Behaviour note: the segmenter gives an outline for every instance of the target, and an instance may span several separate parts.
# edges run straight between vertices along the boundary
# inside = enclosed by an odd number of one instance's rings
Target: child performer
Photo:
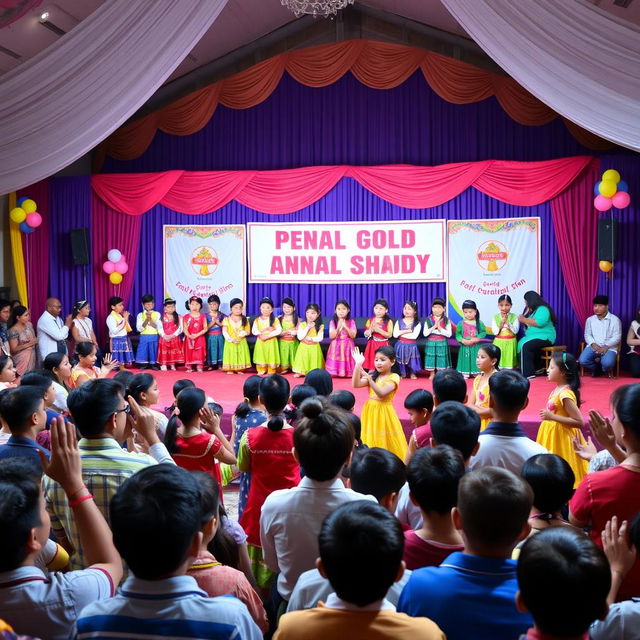
[[[583,422],[583,417],[579,409],[580,401],[580,380],[578,364],[573,354],[556,352],[552,356],[547,373],[548,380],[557,384],[548,398],[546,408],[540,411],[540,416],[543,420],[539,428],[536,441],[547,449],[550,453],[554,453],[565,459],[571,467],[575,476],[574,488],[578,486],[587,472],[588,463],[576,454],[573,444],[574,439],[584,446],[585,442],[581,429]]]
[[[282,313],[279,317],[282,329],[279,339],[279,344],[281,372],[283,374],[287,373],[291,370],[298,346],[297,333],[299,322],[299,318],[297,314],[295,303],[290,297],[284,297],[281,303]]]
[[[203,302],[201,298],[197,296],[191,296],[185,305],[189,312],[183,316],[183,330],[185,335],[184,348],[184,356],[186,368],[186,372],[192,372],[195,366],[198,372],[202,373],[206,355],[206,341],[204,336],[207,331],[207,323],[205,315],[201,313]]]
[[[501,349],[501,356],[498,365],[500,368],[507,369],[517,368],[517,342],[516,338],[520,325],[516,314],[511,312],[512,304],[512,300],[508,294],[502,294],[498,300],[498,306],[500,313],[495,315],[492,320],[492,331],[495,337],[493,343]]]
[[[451,367],[451,361],[448,340],[452,335],[452,326],[450,321],[445,314],[445,308],[446,304],[444,298],[435,298],[432,302],[432,313],[427,318],[424,325],[424,335],[427,339],[425,347],[425,369],[428,375],[437,370],[446,369]]]
[[[161,367],[157,364],[158,356],[159,336],[162,336],[162,326],[160,313],[154,310],[154,297],[150,294],[146,294],[140,299],[144,310],[137,315],[136,323],[136,327],[140,335],[139,343],[136,354],[136,362],[144,369],[152,368],[157,370]]]
[[[163,303],[162,330],[159,346],[158,361],[161,366],[161,371],[166,371],[168,366],[172,371],[176,371],[176,365],[184,362],[184,354],[180,336],[182,332],[182,320],[176,311],[176,301],[171,298],[166,298]]]
[[[365,350],[364,357],[365,357],[364,366],[365,370],[372,370],[376,367],[374,365],[375,353],[378,348],[389,345],[389,339],[392,335],[393,329],[393,322],[388,313],[388,302],[384,299],[378,299],[374,302],[373,311],[374,316],[366,321],[364,335],[368,340]]]
[[[133,354],[130,340],[127,334],[131,332],[131,327],[129,323],[129,312],[124,309],[123,299],[114,295],[109,301],[111,312],[107,318],[106,323],[109,331],[110,345],[110,349],[112,360],[116,360],[123,366],[132,364],[133,359]]]
[[[277,336],[283,331],[280,322],[275,316],[273,312],[274,304],[272,299],[268,297],[263,297],[260,302],[260,316],[255,319],[252,326],[252,334],[257,337],[254,348],[253,359],[258,375],[275,374],[280,364],[280,359]]]
[[[244,369],[251,368],[251,362],[249,350],[246,338],[250,331],[249,320],[243,313],[243,303],[241,299],[237,298],[233,298],[230,302],[230,315],[222,320],[222,330],[225,341],[223,356],[223,363],[222,368],[229,375],[236,374],[243,374]]]
[[[206,337],[207,353],[206,361],[211,369],[216,369],[222,364],[224,347],[224,338],[222,334],[222,321],[226,316],[219,311],[221,301],[218,295],[213,294],[209,296],[207,301],[209,310],[207,317],[208,328]]]
[[[479,313],[475,302],[471,300],[464,300],[462,307],[464,320],[457,325],[456,332],[456,338],[461,344],[458,355],[457,369],[466,378],[479,373],[476,363],[477,354],[480,340],[486,336],[486,329],[484,325],[480,320]]]
[[[420,333],[421,325],[419,317],[417,303],[413,301],[406,301],[403,308],[403,318],[395,322],[393,333],[393,337],[399,339],[395,346],[396,357],[400,369],[400,373],[403,378],[408,376],[412,379],[417,379],[416,373],[421,370],[421,365],[419,353],[417,346],[417,339]]]
[[[320,343],[324,338],[324,326],[322,323],[321,311],[318,305],[310,302],[306,307],[305,312],[306,321],[301,322],[299,325],[297,336],[300,343],[297,350],[293,365],[294,377],[298,378],[303,376],[313,369],[319,368],[320,369],[324,368],[324,360],[321,348]]]
[[[101,367],[94,366],[97,359],[97,350],[95,344],[88,342],[78,342],[76,346],[75,354],[78,359],[78,363],[73,368],[71,372],[71,386],[75,388],[80,386],[89,380],[106,377],[119,364],[117,360],[112,360],[111,354],[105,354]]]
[[[356,322],[351,317],[351,309],[349,303],[345,300],[340,300],[335,307],[333,318],[330,323],[329,334],[331,341],[327,354],[326,367],[328,373],[333,376],[340,377],[351,377],[355,365],[352,354],[355,345],[354,340],[357,334]]]
[[[393,399],[399,388],[400,382],[400,375],[390,372],[396,360],[395,350],[388,345],[377,349],[374,360],[375,372],[371,375],[363,369],[364,357],[357,348],[354,348],[353,355],[356,365],[351,382],[355,388],[369,387],[369,398],[364,407],[361,414],[362,428],[362,442],[370,447],[378,447],[385,448],[404,460],[407,452],[407,442],[400,422],[392,403]]]
[[[500,348],[493,344],[489,343],[479,347],[476,359],[476,365],[482,374],[474,378],[473,387],[468,399],[468,406],[477,412],[481,419],[481,431],[483,431],[491,420],[492,414],[489,402],[489,378],[499,369],[498,365],[501,355]]]

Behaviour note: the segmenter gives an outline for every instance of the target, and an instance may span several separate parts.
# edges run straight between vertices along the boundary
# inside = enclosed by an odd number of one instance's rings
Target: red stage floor
[[[176,380],[187,377],[193,380],[196,385],[202,388],[224,408],[223,429],[229,433],[231,416],[237,405],[243,398],[242,387],[246,375],[227,375],[220,371],[187,374],[183,371],[172,372],[154,372],[160,391],[159,410],[173,403],[172,386]],[[587,422],[589,410],[596,409],[606,416],[610,415],[609,398],[614,389],[621,385],[637,382],[635,379],[622,377],[615,380],[587,377],[583,378],[581,410]],[[553,383],[548,382],[546,378],[540,377],[532,380],[529,405],[521,415],[521,422],[530,437],[535,437],[540,420],[538,413],[545,405],[548,396],[553,388]],[[403,406],[404,398],[412,391],[418,388],[432,389],[431,381],[424,377],[417,380],[403,380],[399,391],[394,400],[394,405],[403,424],[406,433],[410,432],[407,414]],[[350,379],[334,379],[334,389],[348,389],[355,393],[356,399],[356,412],[359,413],[367,398],[367,389],[352,389]],[[304,381],[293,377],[291,373],[287,377],[292,387]],[[470,379],[467,385],[471,388],[472,383]],[[585,423],[585,434],[589,426]]]

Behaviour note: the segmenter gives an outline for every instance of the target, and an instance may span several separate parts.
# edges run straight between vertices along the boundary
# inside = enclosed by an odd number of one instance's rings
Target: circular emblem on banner
[[[190,260],[191,266],[195,273],[200,276],[208,276],[213,274],[216,270],[219,264],[219,259],[216,252],[212,247],[204,246],[199,246],[192,252]]]
[[[508,260],[508,252],[505,246],[500,242],[492,240],[481,244],[477,251],[476,256],[479,266],[489,272],[494,272],[498,271],[504,267]]]

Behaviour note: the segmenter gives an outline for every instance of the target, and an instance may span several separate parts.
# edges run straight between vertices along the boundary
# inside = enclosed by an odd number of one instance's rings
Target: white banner
[[[249,255],[249,283],[301,283],[322,284],[345,283],[382,283],[431,282],[442,281],[446,279],[444,252],[445,220],[406,221],[299,223],[248,223]]]
[[[164,296],[176,299],[178,313],[185,313],[185,300],[194,295],[201,297],[207,310],[206,300],[209,295],[216,294],[222,299],[221,310],[227,314],[229,310],[229,300],[237,296],[246,302],[246,274],[245,225],[225,225],[215,226],[193,225],[163,225]]]
[[[524,294],[531,289],[540,292],[540,218],[522,218],[448,221],[448,315],[455,324],[462,319],[462,304],[467,298],[475,301],[484,324],[490,327],[492,317],[498,313],[498,297],[506,293],[513,299],[513,312],[519,314],[524,308]]]

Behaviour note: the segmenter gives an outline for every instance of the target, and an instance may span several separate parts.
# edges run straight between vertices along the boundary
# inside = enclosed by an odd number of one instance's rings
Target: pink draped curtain
[[[593,188],[599,177],[600,160],[594,159],[571,186],[551,200],[551,208],[560,262],[568,295],[578,321],[583,325],[588,316],[592,315],[592,300],[598,284],[597,241],[597,227],[598,215],[593,206]]]

